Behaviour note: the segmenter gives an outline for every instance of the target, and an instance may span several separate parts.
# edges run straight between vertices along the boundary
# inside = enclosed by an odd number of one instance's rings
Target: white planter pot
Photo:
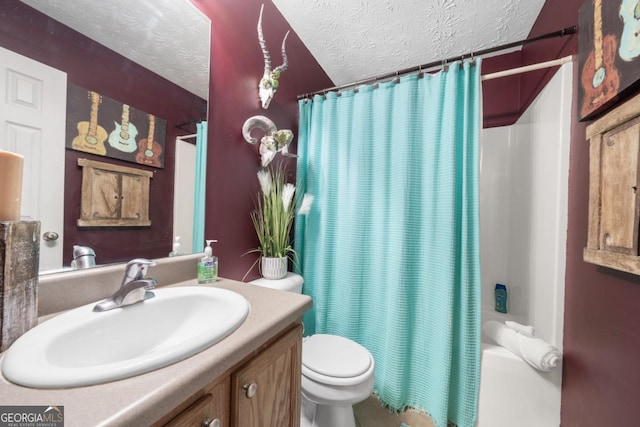
[[[261,268],[262,276],[266,279],[273,280],[277,280],[283,278],[287,273],[287,257],[261,257]]]

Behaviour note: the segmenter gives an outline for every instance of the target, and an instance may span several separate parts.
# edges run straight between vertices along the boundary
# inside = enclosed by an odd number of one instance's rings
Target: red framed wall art
[[[611,107],[636,88],[640,75],[640,0],[586,0],[579,11],[579,57],[580,79],[578,86],[578,112],[580,120],[590,120]]]

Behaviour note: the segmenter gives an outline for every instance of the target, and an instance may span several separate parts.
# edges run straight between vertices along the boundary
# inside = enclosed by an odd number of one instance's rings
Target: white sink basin
[[[2,373],[8,380],[21,385],[37,388],[62,388],[91,385],[130,377],[157,369],[187,358],[222,340],[242,324],[249,313],[249,303],[241,295],[225,289],[206,287],[179,287],[154,289],[155,297],[140,303],[104,312],[93,312],[94,303],[74,309],[53,318],[35,327],[16,340],[6,352],[2,361]]]

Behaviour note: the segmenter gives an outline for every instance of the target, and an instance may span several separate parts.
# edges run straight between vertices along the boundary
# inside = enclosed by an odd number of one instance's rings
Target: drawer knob
[[[201,427],[220,427],[221,425],[221,423],[219,419],[217,418],[213,420],[211,418],[207,417],[205,417],[201,424]]]
[[[258,386],[254,381],[253,383],[249,384],[244,384],[243,387],[243,391],[245,391],[246,397],[250,399],[254,397],[256,395]]]
[[[59,234],[53,231],[47,231],[42,235],[43,240],[48,241],[46,242],[54,241],[58,240],[59,236]]]

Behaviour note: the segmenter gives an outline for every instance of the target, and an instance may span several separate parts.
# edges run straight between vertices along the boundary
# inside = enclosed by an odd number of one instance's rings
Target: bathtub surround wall
[[[562,66],[524,114],[514,125],[483,130],[481,143],[480,212],[483,322],[512,320],[535,327],[536,335],[561,350],[563,334],[565,259],[567,220],[568,176],[573,65],[569,63]],[[548,373],[537,372],[522,360],[514,359],[499,348],[483,345],[482,367],[479,406],[479,427],[506,427],[517,425],[522,427],[553,426],[560,424],[561,383],[562,371],[561,366]],[[493,302],[495,283],[507,283],[509,291],[509,314],[496,313]],[[526,387],[526,394],[513,394],[506,391]],[[501,368],[506,364],[511,367],[509,372]],[[500,410],[501,405],[509,410]]]
[[[568,176],[573,64],[565,64],[555,75],[525,113],[514,125],[483,130],[481,141],[480,213],[481,223],[482,301],[484,311],[492,311],[494,307],[494,289],[497,282],[508,286],[508,315],[503,317],[534,326],[537,335],[561,349],[563,317],[568,187]]]
[[[29,218],[24,218],[17,221],[0,221],[0,352],[4,351],[20,336],[37,324],[38,302],[38,276],[40,229],[40,222]]]

